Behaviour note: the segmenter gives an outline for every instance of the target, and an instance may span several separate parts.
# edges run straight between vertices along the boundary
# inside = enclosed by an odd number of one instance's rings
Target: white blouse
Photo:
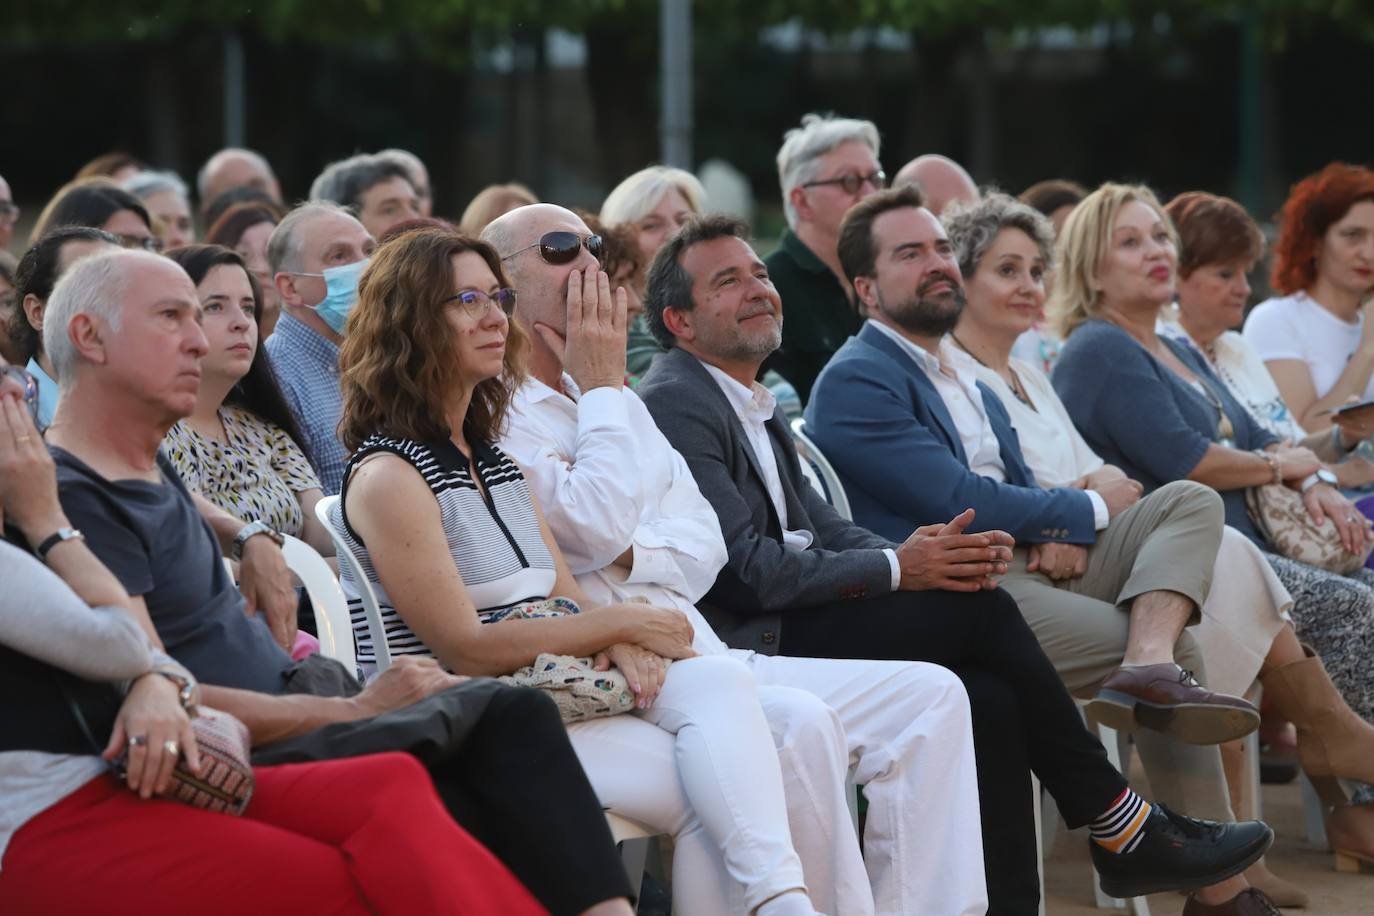
[[[994,392],[1007,410],[1017,433],[1024,459],[1040,486],[1047,488],[1065,487],[1082,477],[1103,467],[1105,463],[1089,446],[1076,429],[1047,376],[1038,367],[1012,356],[1009,363],[1035,407],[1031,408],[1018,399],[1009,386],[993,369],[980,365],[976,366],[977,378]]]

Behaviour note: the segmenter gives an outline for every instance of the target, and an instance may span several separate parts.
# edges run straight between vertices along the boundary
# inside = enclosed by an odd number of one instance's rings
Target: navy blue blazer
[[[1023,457],[1015,431],[1004,406],[992,391],[979,383],[985,407],[998,440],[1008,481],[1000,483],[971,471],[957,428],[934,385],[910,354],[870,321],[843,345],[819,376],[806,410],[807,431],[840,474],[858,524],[895,541],[902,541],[918,526],[945,522],[971,506],[977,515],[969,531],[998,529],[1008,532],[1019,542],[1059,542],[1091,544],[1096,538],[1093,504],[1085,491],[1071,488],[1044,489],[1038,486]]]

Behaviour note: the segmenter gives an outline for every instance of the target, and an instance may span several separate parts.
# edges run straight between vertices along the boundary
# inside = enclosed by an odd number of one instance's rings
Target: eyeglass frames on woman
[[[837,178],[805,182],[801,187],[808,188],[822,186],[837,185],[841,187],[844,192],[851,195],[856,194],[863,188],[864,184],[870,184],[876,190],[883,190],[887,185],[887,177],[881,169],[867,175],[850,174]]]
[[[503,288],[490,295],[479,290],[465,290],[454,295],[443,301],[443,306],[456,301],[462,306],[469,317],[475,320],[481,320],[487,313],[489,308],[493,303],[508,317],[512,316],[516,306],[516,290],[509,288]]]
[[[35,424],[37,424],[39,405],[39,383],[36,377],[24,369],[17,366],[6,366],[0,373],[0,378],[12,379],[22,390],[22,399]]]
[[[507,261],[526,251],[538,249],[542,260],[552,265],[563,265],[572,262],[583,246],[599,264],[603,263],[604,247],[602,238],[597,235],[591,235],[584,238],[573,232],[565,231],[553,231],[545,234],[535,243],[503,257],[501,261]]]

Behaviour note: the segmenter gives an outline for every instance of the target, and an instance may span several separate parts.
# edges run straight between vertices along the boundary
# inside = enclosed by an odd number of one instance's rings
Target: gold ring
[[[18,437],[16,441],[20,443],[24,443],[30,441],[32,437],[27,435],[22,436]]]

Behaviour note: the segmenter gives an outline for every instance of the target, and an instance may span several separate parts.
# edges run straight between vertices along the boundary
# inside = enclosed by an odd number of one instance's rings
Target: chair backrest
[[[329,533],[335,547],[336,557],[342,571],[345,567],[354,582],[362,602],[366,623],[374,651],[376,673],[382,672],[392,663],[378,601],[356,557],[334,527],[330,515],[333,507],[339,503],[339,496],[327,496],[316,502],[315,515]]]
[[[356,656],[354,640],[346,599],[328,563],[308,544],[292,536],[285,536],[282,552],[287,566],[301,582],[309,596],[315,615],[321,654],[339,661],[351,672],[356,669]]]
[[[791,429],[801,462],[803,471],[814,484],[818,476],[821,485],[818,489],[844,519],[853,521],[852,511],[838,474],[822,452],[806,434],[804,418],[797,418],[791,422]]]

